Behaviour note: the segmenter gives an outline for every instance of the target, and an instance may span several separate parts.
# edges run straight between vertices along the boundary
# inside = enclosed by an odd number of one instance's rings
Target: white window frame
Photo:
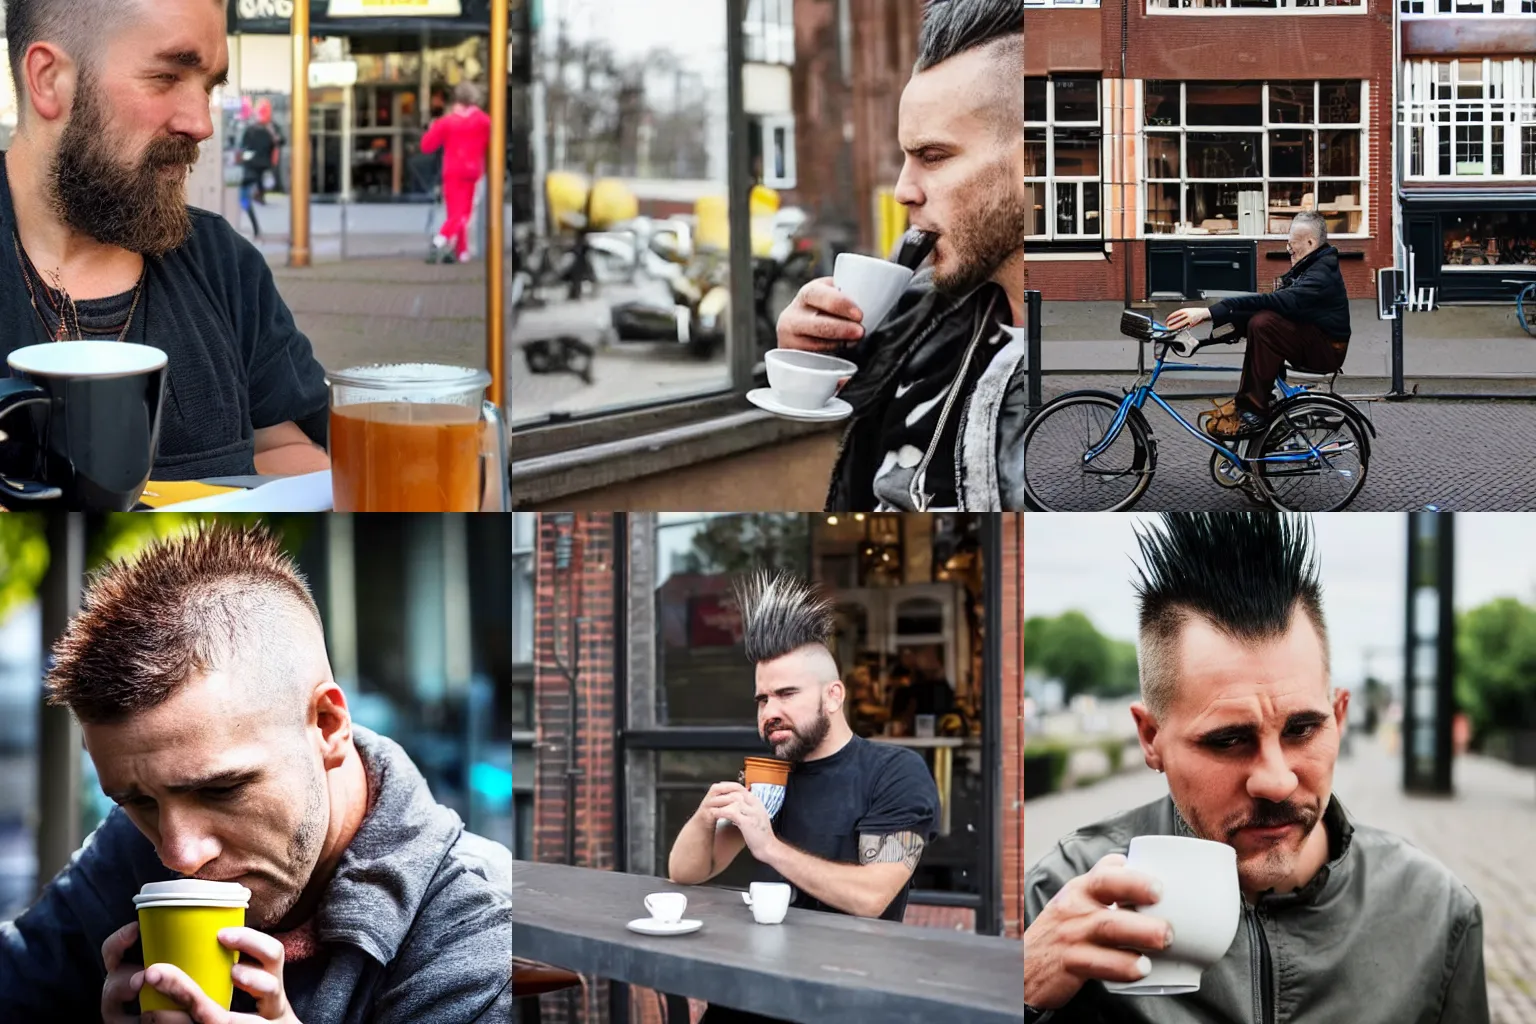
[[[1536,166],[1528,173],[1523,168],[1522,143],[1526,128],[1536,128],[1536,57],[1416,59],[1404,63],[1400,95],[1405,97],[1399,119],[1401,144],[1410,156],[1405,169],[1405,179],[1420,181],[1515,181],[1536,179]],[[1482,169],[1461,171],[1457,168],[1474,162],[1457,160],[1459,128],[1484,125]],[[1480,97],[1462,97],[1464,64],[1478,64]],[[1449,173],[1440,170],[1442,144],[1451,145]],[[1502,170],[1495,172],[1494,146],[1501,147]],[[1422,166],[1416,169],[1413,153],[1417,152]]]
[[[1146,0],[1146,12],[1151,15],[1198,16],[1217,14],[1224,16],[1295,16],[1353,14],[1363,14],[1368,12],[1368,0],[1271,0],[1273,7],[1233,7],[1234,0]]]
[[[1024,0],[1024,7],[1038,7],[1047,8],[1051,7],[1074,8],[1082,7],[1095,8],[1100,7],[1100,0]]]
[[[1056,119],[1055,98],[1056,77],[1046,77],[1046,121],[1024,121],[1026,133],[1031,129],[1043,130],[1045,135],[1045,174],[1025,176],[1025,183],[1042,185],[1047,208],[1045,234],[1026,234],[1026,241],[1097,241],[1103,238],[1104,211],[1103,206],[1104,132],[1104,91],[1102,78],[1095,78],[1095,119],[1091,121],[1061,121]],[[1095,176],[1058,175],[1055,168],[1056,132],[1057,130],[1096,129],[1099,133],[1099,174]],[[1060,232],[1057,227],[1059,186],[1075,186],[1075,232]],[[1099,189],[1097,210],[1099,231],[1085,232],[1086,214],[1083,199],[1085,192],[1091,186]],[[1086,75],[1062,75],[1063,78],[1086,79]]]
[[[1399,0],[1400,13],[1409,17],[1518,17],[1536,14],[1536,0]]]
[[[793,66],[795,62],[795,38],[793,18],[793,0],[749,0],[743,24],[745,58],[747,62]]]
[[[1140,237],[1191,239],[1276,239],[1288,236],[1268,230],[1271,216],[1270,187],[1274,184],[1311,182],[1315,210],[1324,182],[1348,182],[1357,185],[1361,215],[1358,229],[1352,232],[1330,231],[1330,238],[1370,238],[1369,133],[1366,128],[1370,117],[1370,81],[1361,79],[1360,122],[1325,122],[1320,120],[1320,83],[1344,80],[1313,80],[1313,122],[1306,123],[1270,121],[1270,81],[1261,82],[1262,123],[1258,125],[1214,126],[1210,125],[1189,126],[1187,108],[1187,81],[1179,81],[1179,125],[1163,127],[1145,125],[1146,79],[1138,83],[1137,109],[1139,149],[1143,155],[1138,190]],[[1212,233],[1186,230],[1189,185],[1214,184],[1253,185],[1263,195],[1263,230],[1258,233]],[[1249,134],[1259,137],[1260,177],[1238,179],[1190,178],[1188,159],[1188,134]],[[1311,131],[1313,143],[1313,174],[1307,179],[1271,175],[1269,133],[1283,130]],[[1335,130],[1358,130],[1360,139],[1360,165],[1356,176],[1321,175],[1320,132]],[[1178,185],[1179,209],[1174,232],[1155,232],[1148,229],[1153,188],[1170,184]],[[1179,178],[1152,178],[1150,137],[1158,134],[1179,138]]]

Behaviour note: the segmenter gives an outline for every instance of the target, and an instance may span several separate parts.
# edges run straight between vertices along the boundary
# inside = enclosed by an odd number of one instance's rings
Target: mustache
[[[200,147],[199,143],[184,136],[168,136],[153,140],[146,149],[143,164],[157,168],[194,165],[198,159]]]
[[[1229,839],[1235,837],[1238,832],[1246,828],[1272,828],[1291,825],[1299,825],[1306,829],[1310,829],[1317,819],[1319,813],[1315,807],[1301,807],[1287,801],[1279,802],[1259,800],[1245,819],[1229,828],[1227,833]]]
[[[780,730],[787,730],[794,734],[795,730],[793,725],[781,719],[773,719],[764,723],[762,734],[765,738],[774,732]]]

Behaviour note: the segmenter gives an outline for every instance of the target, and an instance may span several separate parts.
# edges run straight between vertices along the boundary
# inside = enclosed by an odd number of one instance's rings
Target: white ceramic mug
[[[644,904],[647,910],[656,921],[666,924],[673,924],[681,920],[687,905],[687,896],[681,893],[664,892],[650,894],[645,897]]]
[[[786,407],[807,410],[817,410],[824,407],[843,383],[857,372],[857,365],[847,360],[812,352],[790,349],[772,349],[765,354],[765,361],[769,385],[776,400]]]
[[[1158,879],[1163,887],[1162,896],[1155,904],[1127,909],[1169,922],[1173,930],[1173,944],[1164,951],[1147,953],[1153,967],[1148,977],[1132,983],[1103,983],[1110,992],[1129,995],[1175,995],[1199,991],[1202,973],[1223,959],[1235,936],[1241,918],[1241,896],[1237,874],[1235,849],[1228,844],[1177,836],[1135,836],[1130,842],[1127,866]]]
[[[786,883],[764,882],[755,882],[750,885],[750,891],[742,894],[744,901],[751,907],[754,918],[758,924],[779,924],[785,919],[791,898],[791,886]]]
[[[834,283],[837,289],[853,300],[862,313],[861,325],[866,335],[878,328],[888,315],[914,275],[914,271],[891,261],[854,253],[842,253],[837,256],[834,267]]]

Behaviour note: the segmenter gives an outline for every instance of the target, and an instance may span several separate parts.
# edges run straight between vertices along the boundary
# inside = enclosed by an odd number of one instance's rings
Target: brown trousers
[[[1347,350],[1347,342],[1328,338],[1315,325],[1298,323],[1272,311],[1264,310],[1250,315],[1245,325],[1240,318],[1233,318],[1239,330],[1248,340],[1237,398],[1238,406],[1262,415],[1269,407],[1275,381],[1286,363],[1299,370],[1315,373],[1334,373],[1342,367]]]

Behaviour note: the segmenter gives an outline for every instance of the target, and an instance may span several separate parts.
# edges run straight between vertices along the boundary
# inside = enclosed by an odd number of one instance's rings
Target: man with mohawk
[[[873,743],[853,734],[842,711],[847,692],[828,644],[835,628],[832,603],[810,584],[792,574],[759,572],[737,588],[747,658],[756,665],[757,728],[776,756],[792,764],[781,813],[773,820],[757,798],[735,781],[714,784],[675,841],[669,859],[669,878],[679,884],[700,884],[724,871],[744,848],[758,861],[755,881],[787,881],[794,889],[793,907],[901,921],[911,880],[925,845],[934,838],[938,791],[921,757],[907,748]],[[709,1024],[766,1019],[715,1006],[705,1017]],[[716,830],[716,820],[726,820],[736,827]]]

